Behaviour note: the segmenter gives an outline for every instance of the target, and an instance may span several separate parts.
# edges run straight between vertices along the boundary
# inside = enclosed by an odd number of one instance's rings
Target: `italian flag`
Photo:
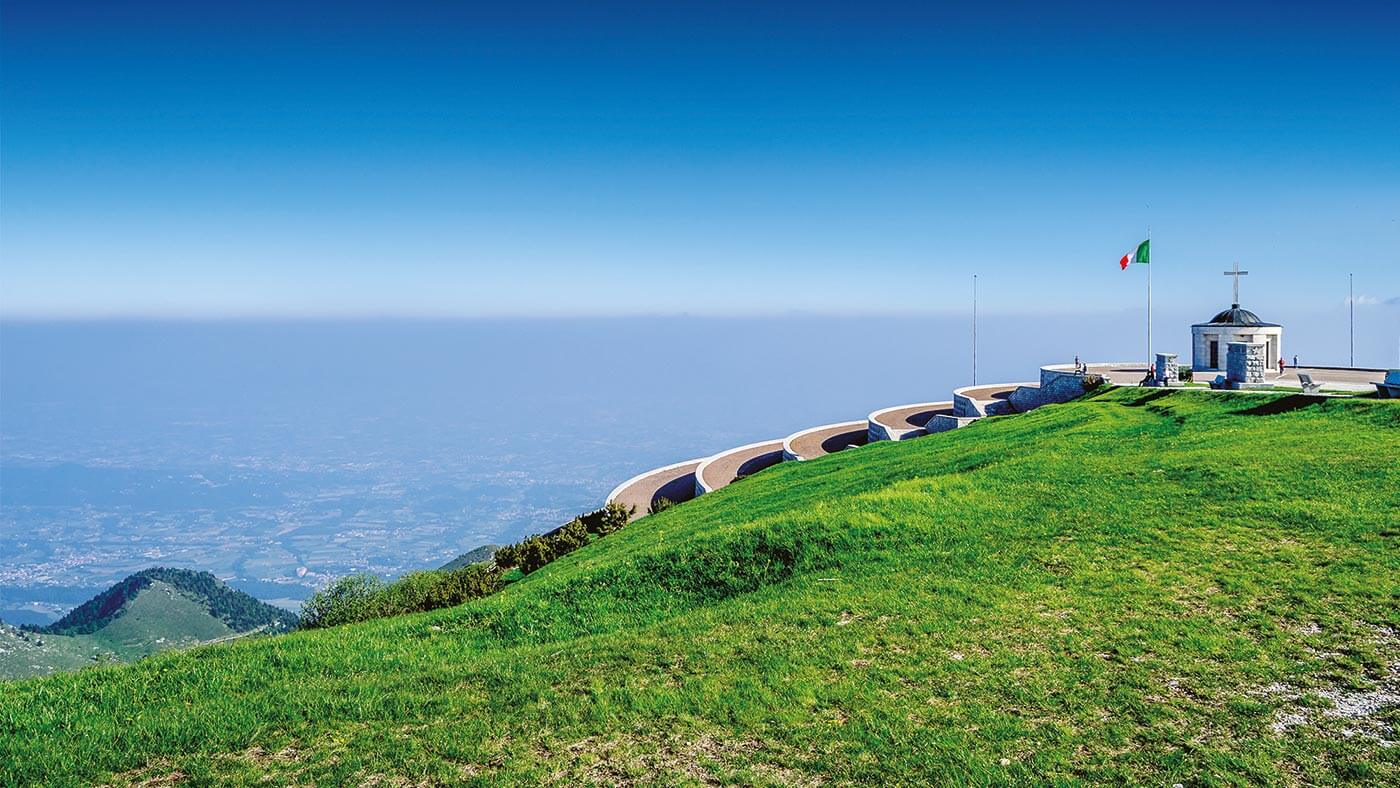
[[[1150,239],[1142,242],[1134,250],[1123,255],[1119,262],[1121,270],[1126,270],[1130,263],[1137,263],[1146,264],[1150,263]]]

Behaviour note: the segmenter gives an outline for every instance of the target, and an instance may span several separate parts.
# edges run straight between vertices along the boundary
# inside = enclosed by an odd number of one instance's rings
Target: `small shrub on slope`
[[[500,547],[493,556],[493,560],[496,566],[502,569],[508,569],[519,566],[521,557],[521,544],[513,544]]]
[[[383,589],[384,584],[379,578],[368,574],[355,574],[339,578],[323,589],[315,593],[303,603],[301,614],[301,627],[310,629],[340,625],[373,618],[373,597]]]
[[[502,569],[486,564],[473,564],[450,571],[436,570],[413,572],[390,584],[385,584],[373,575],[359,574],[341,578],[311,597],[303,606],[302,624],[305,629],[333,626],[376,618],[419,612],[453,606],[494,593],[502,584]]]
[[[547,564],[555,558],[553,545],[549,537],[536,535],[527,538],[519,544],[520,554],[519,567],[523,573],[529,574]]]
[[[616,502],[610,502],[601,509],[581,516],[577,519],[582,522],[588,533],[600,536],[604,536],[622,529],[626,526],[635,510],[635,507],[628,507]]]

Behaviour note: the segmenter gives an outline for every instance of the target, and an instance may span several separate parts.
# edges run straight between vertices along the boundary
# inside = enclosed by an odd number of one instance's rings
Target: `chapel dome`
[[[1256,314],[1249,310],[1241,308],[1239,304],[1232,304],[1231,308],[1221,311],[1208,321],[1205,325],[1263,326],[1271,326],[1275,325],[1261,320]]]

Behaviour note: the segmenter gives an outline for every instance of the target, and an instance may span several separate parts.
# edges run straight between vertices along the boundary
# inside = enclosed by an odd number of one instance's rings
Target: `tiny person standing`
[[[1285,373],[1286,364],[1285,360],[1279,357],[1278,363],[1279,375],[1281,376]]]

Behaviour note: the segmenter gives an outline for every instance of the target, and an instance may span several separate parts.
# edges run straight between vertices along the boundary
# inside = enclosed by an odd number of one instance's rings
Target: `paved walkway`
[[[1282,376],[1275,370],[1266,373],[1265,382],[1281,386],[1302,387],[1297,377],[1299,373],[1309,374],[1315,382],[1323,383],[1324,388],[1361,392],[1375,391],[1375,382],[1382,381],[1386,372],[1378,370],[1342,369],[1303,366],[1299,368],[1288,367]],[[1148,371],[1145,365],[1122,364],[1115,365],[1101,364],[1088,364],[1088,372],[1102,375],[1115,385],[1135,385],[1142,381]],[[1225,375],[1225,369],[1212,370],[1197,370],[1193,372],[1193,383],[1207,383],[1219,375]],[[1072,370],[1072,365],[1058,365],[1066,370]]]
[[[1286,368],[1284,374],[1268,373],[1265,378],[1266,382],[1281,386],[1301,387],[1298,377],[1299,373],[1311,375],[1313,382],[1322,384],[1323,388],[1328,389],[1363,392],[1372,392],[1376,390],[1375,383],[1382,382],[1386,372],[1349,369],[1330,369],[1303,366],[1299,368]],[[1223,371],[1195,372],[1197,381],[1203,382],[1213,380],[1216,374],[1224,374]]]
[[[854,445],[864,445],[868,439],[868,425],[866,421],[853,421],[801,432],[790,438],[787,445],[792,454],[803,461],[839,451]]]
[[[737,448],[714,456],[704,463],[704,467],[699,470],[700,481],[707,490],[712,491],[726,486],[742,476],[746,476],[782,461],[782,453],[783,441],[781,439]]]

